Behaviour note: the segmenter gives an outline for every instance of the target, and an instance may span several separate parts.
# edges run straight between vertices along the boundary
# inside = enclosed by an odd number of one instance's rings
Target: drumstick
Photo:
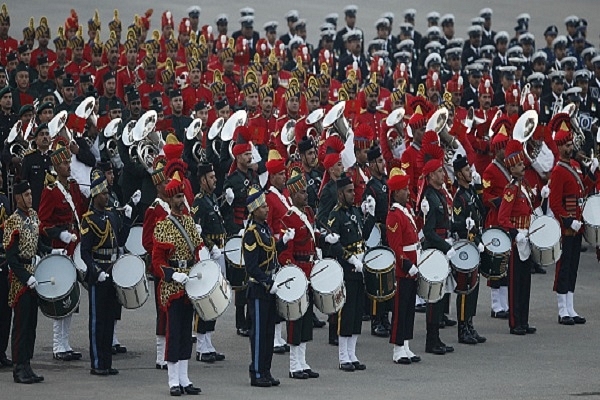
[[[279,288],[284,285],[285,285],[290,282],[296,279],[294,278],[296,277],[292,277],[278,284],[277,287]]]
[[[383,255],[383,253],[381,254],[379,254],[370,259],[363,262],[365,264],[367,264]]]
[[[324,224],[324,223],[317,219],[317,221],[329,234],[333,234],[333,233],[329,228],[329,227]]]
[[[198,271],[195,276],[190,276],[189,279],[201,279],[202,277],[202,273],[199,271]]]
[[[417,264],[417,268],[421,266],[424,262],[434,254],[434,252],[431,252],[431,253]]]
[[[533,230],[527,234],[527,238],[528,237],[532,235],[536,232],[545,227],[545,224],[542,224],[541,226]]]
[[[46,281],[41,281],[37,283],[39,284],[45,284],[50,283],[51,285],[55,285],[55,277],[50,277],[50,279]]]
[[[225,253],[237,251],[241,250],[239,249],[241,248],[237,248],[235,249],[231,249],[222,251]]]
[[[455,247],[455,251],[456,251],[470,244],[471,242],[469,241],[467,242],[466,242],[456,248]],[[491,245],[491,242],[490,243]]]
[[[320,270],[310,276],[310,279],[314,278],[317,275],[322,272],[327,268],[328,268],[328,265],[327,265]]]

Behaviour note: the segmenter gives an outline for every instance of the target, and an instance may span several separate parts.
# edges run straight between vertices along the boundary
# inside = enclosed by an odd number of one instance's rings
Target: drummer
[[[200,191],[195,197],[191,210],[194,221],[202,227],[202,231],[201,236],[207,248],[210,249],[210,257],[219,263],[224,271],[224,258],[222,252],[225,244],[226,232],[216,195],[214,193],[217,184],[217,180],[214,169],[213,164],[204,162],[197,165],[197,176],[199,181]],[[209,363],[217,361],[221,361],[225,359],[225,355],[216,351],[212,342],[212,335],[215,330],[216,321],[204,321],[196,314],[195,319],[197,343],[196,360]]]
[[[454,173],[458,186],[453,202],[453,212],[452,233],[460,239],[465,239],[476,244],[480,254],[485,250],[481,237],[483,225],[485,218],[485,209],[481,198],[482,184],[471,185],[472,179],[472,173],[471,168],[466,157],[458,156],[453,163]],[[479,285],[478,283],[469,294],[457,293],[456,306],[458,321],[458,343],[471,344],[484,343],[486,338],[478,334],[473,325],[473,318],[476,314]]]
[[[158,223],[154,231],[154,239],[152,257],[153,270],[160,279],[159,287],[160,299],[160,305],[167,315],[166,343],[165,358],[167,362],[169,388],[171,396],[179,396],[184,393],[196,395],[201,392],[200,388],[194,386],[188,376],[188,365],[192,350],[192,342],[189,335],[192,330],[193,307],[185,293],[184,286],[189,280],[188,274],[191,268],[199,259],[199,252],[203,245],[202,239],[191,216],[185,214],[186,207],[184,190],[185,186],[180,177],[176,170],[165,189],[170,205],[170,215]]]
[[[419,242],[414,213],[408,206],[410,198],[409,176],[397,168],[393,168],[390,173],[390,178],[387,183],[390,193],[390,200],[392,204],[386,220],[386,228],[389,246],[394,252],[396,259],[396,289],[392,317],[392,326],[390,338],[390,343],[394,344],[393,361],[399,364],[410,364],[414,362],[418,362],[422,359],[409,349],[409,342],[413,337],[415,309],[415,298],[417,291],[417,283],[416,278],[418,271],[417,264],[417,252],[419,248]]]
[[[107,207],[109,195],[107,179],[103,172],[97,169],[92,171],[91,182],[91,205],[89,211],[82,216],[81,233],[81,257],[87,267],[86,279],[88,283],[89,309],[89,329],[91,374],[103,376],[118,374],[119,370],[112,368],[112,348],[116,305],[117,301],[116,291],[110,275],[112,267],[118,256],[120,246],[125,244],[131,225],[131,207],[123,221],[114,209]]]
[[[32,208],[32,194],[28,181],[21,181],[13,186],[17,209],[4,223],[3,245],[6,252],[6,260],[11,272],[10,277],[9,305],[14,309],[11,346],[14,365],[13,374],[14,382],[28,384],[44,381],[44,377],[34,373],[29,362],[33,357],[36,333],[38,308],[38,301],[35,289],[38,284],[33,274],[35,265],[32,261],[39,251],[46,252],[50,249],[43,245],[39,238],[39,221],[36,213]]]

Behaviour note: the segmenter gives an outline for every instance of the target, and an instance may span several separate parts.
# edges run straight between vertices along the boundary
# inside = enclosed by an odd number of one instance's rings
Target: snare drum
[[[452,270],[452,274],[456,283],[455,292],[461,294],[468,294],[472,292],[479,283],[479,271],[480,255],[477,246],[472,242],[465,240],[459,240],[452,245],[456,252],[456,254],[450,259],[450,263]]]
[[[377,246],[367,251],[363,259],[364,267],[363,271],[365,286],[365,291],[368,297],[377,301],[385,301],[390,299],[394,296],[396,287],[395,274],[395,256],[392,250],[383,246]]]
[[[313,295],[314,303],[319,310],[325,314],[334,314],[340,310],[345,303],[346,293],[343,277],[343,269],[339,263],[333,259],[326,258],[321,260],[316,261],[312,269],[310,280],[313,291]]]
[[[449,274],[448,262],[445,256],[441,251],[434,249],[429,249],[422,252],[418,255],[418,264],[419,273],[417,294],[428,303],[434,303],[442,299],[445,293],[446,278]]]
[[[86,278],[87,266],[81,257],[81,245],[82,244],[78,243],[75,248],[73,256],[73,261],[77,272],[77,276],[78,280],[87,291],[88,289],[88,284]]]
[[[185,286],[185,290],[196,311],[202,320],[207,321],[211,321],[215,320],[225,312],[231,302],[232,294],[232,289],[229,283],[222,274],[220,265],[216,261],[210,260],[205,260],[194,265],[191,269],[189,274],[190,278]]]
[[[77,280],[77,274],[74,263],[66,256],[55,254],[50,254],[43,258],[36,267],[34,274],[35,278],[38,283],[36,289],[39,299],[39,306],[42,313],[47,317],[55,319],[63,318],[72,314],[78,306],[80,301],[80,289]]]
[[[600,246],[600,213],[597,212],[600,210],[600,194],[588,197],[584,205],[582,213],[584,224],[584,232],[583,234],[587,242],[594,246]]]
[[[479,272],[487,279],[500,279],[507,275],[508,262],[512,246],[510,237],[502,228],[496,227],[487,229],[482,233],[482,239],[485,249],[481,255],[481,260],[479,268]]]
[[[146,277],[144,260],[137,256],[128,254],[120,257],[115,263],[112,269],[112,276],[118,299],[123,306],[128,309],[135,309],[140,307],[145,303],[149,296],[148,282]]]
[[[125,244],[125,247],[129,253],[142,257],[147,253],[143,246],[142,242],[142,238],[143,228],[141,225],[131,226],[129,234]]]
[[[377,224],[375,224],[370,234],[368,239],[366,240],[365,244],[367,248],[372,248],[377,247],[382,245],[382,236],[380,226]]]
[[[283,268],[276,274],[274,283],[278,288],[276,295],[277,310],[281,317],[288,321],[292,321],[300,319],[306,312],[309,306],[308,291],[308,282],[304,273],[299,267],[289,264]]]
[[[241,236],[232,236],[225,244],[224,251],[226,266],[226,273],[227,279],[230,283],[233,290],[244,290],[247,284],[247,275],[242,258],[242,247],[243,245]]]
[[[562,253],[561,230],[559,222],[553,217],[547,215],[543,215],[532,219],[529,231],[529,238],[531,245],[531,252],[532,258],[537,264],[544,265],[549,265],[558,261]]]

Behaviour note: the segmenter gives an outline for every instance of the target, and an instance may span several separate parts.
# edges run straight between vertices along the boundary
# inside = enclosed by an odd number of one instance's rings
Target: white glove
[[[220,249],[215,245],[213,245],[212,250],[211,248],[210,253],[211,259],[215,260],[219,258],[220,257],[222,253]]]
[[[367,202],[365,201],[364,200],[361,204],[361,210],[363,214],[366,214],[367,212]]]
[[[578,232],[581,228],[583,224],[578,220],[573,220],[570,227],[575,231]]]
[[[475,167],[472,166],[471,168],[472,172],[472,182],[477,185],[481,184],[482,182],[481,175],[476,171]]]
[[[198,234],[200,237],[202,233],[202,228],[200,224],[196,224],[195,226]]]
[[[283,243],[286,244],[295,237],[295,229],[293,228],[289,228],[291,229],[286,230],[283,236]]]
[[[129,204],[126,204],[123,209],[125,216],[130,219],[131,218],[133,209],[132,208]]]
[[[424,197],[421,203],[421,210],[425,216],[426,215],[427,215],[430,209],[428,200],[425,198]]]
[[[327,234],[325,237],[325,242],[330,244],[334,244],[338,242],[340,237],[339,235],[335,233],[330,233],[332,234]]]
[[[137,205],[141,199],[141,190],[137,189],[131,197],[131,202],[135,205]]]
[[[35,277],[33,276],[31,276],[28,280],[26,284],[31,289],[35,289],[38,285],[38,283]]]
[[[365,201],[366,203],[366,210],[370,215],[374,217],[375,215],[375,211],[376,203],[375,199],[371,196],[369,195]]]
[[[69,244],[72,240],[72,235],[70,232],[66,231],[62,231],[59,235],[60,240],[66,244]]]
[[[363,265],[359,258],[355,255],[352,255],[348,260],[349,263],[353,265],[354,265],[356,272],[362,273],[363,267]]]
[[[543,199],[548,198],[550,193],[550,190],[548,185],[546,185],[542,187],[540,194]]]
[[[456,251],[452,246],[445,255],[446,259],[449,260],[456,254]]]
[[[479,253],[483,253],[485,250],[485,245],[484,247],[483,243],[479,243],[478,245],[478,249]]]
[[[520,231],[517,235],[515,240],[516,240],[517,243],[526,243],[528,239],[527,234],[526,235],[525,231]]]
[[[183,285],[187,283],[189,280],[189,276],[184,273],[179,272],[175,272],[174,274],[173,272],[172,279],[175,281]]]
[[[415,276],[418,272],[418,268],[414,265],[412,265],[408,273],[411,276]]]
[[[237,235],[239,236],[243,236],[245,232],[245,229],[243,228],[241,229],[240,230]]]
[[[273,284],[269,292],[269,293],[274,295],[276,294],[278,290],[278,286],[274,283]]]
[[[65,249],[53,249],[51,252],[51,254],[65,255],[67,254]]]
[[[110,275],[103,271],[99,274],[97,281],[98,279],[98,282],[104,282],[109,276]]]
[[[598,168],[600,163],[598,159],[599,158],[593,158],[588,167],[589,168],[591,173],[594,174]]]
[[[472,230],[475,226],[475,224],[474,220],[470,217],[469,217],[467,218],[466,219],[466,227],[468,231]]]
[[[228,204],[230,205],[232,204],[235,197],[234,193],[232,189],[233,188],[227,188],[225,192],[225,198]]]

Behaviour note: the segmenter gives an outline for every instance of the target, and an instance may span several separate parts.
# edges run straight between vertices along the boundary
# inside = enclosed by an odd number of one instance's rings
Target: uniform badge
[[[333,222],[334,224],[335,218],[335,217],[327,221],[328,226],[332,226]]]
[[[462,210],[462,207],[455,207],[453,208],[454,210],[454,214],[456,215],[460,215]]]
[[[350,221],[356,222],[357,220],[357,219],[356,215],[351,215],[350,219],[352,220]]]
[[[491,181],[486,180],[484,179],[482,183],[483,183],[483,187],[485,188],[489,188],[491,185]]]
[[[504,200],[508,202],[512,202],[514,199],[514,195],[510,193],[506,193],[504,196]]]
[[[392,232],[393,233],[395,233],[398,227],[398,223],[396,223],[394,227],[390,227],[389,225],[387,226],[388,230]]]
[[[311,186],[315,183],[314,179],[309,179],[311,180],[307,180],[309,181],[307,182],[309,186]]]
[[[401,163],[401,168],[404,170],[408,169],[410,167],[410,163],[406,162],[408,163]]]
[[[388,186],[384,185],[382,187],[382,192],[385,192],[383,193],[387,192],[387,187]]]
[[[246,188],[249,184],[251,182],[247,179],[245,180],[244,181],[244,186],[246,186]]]

